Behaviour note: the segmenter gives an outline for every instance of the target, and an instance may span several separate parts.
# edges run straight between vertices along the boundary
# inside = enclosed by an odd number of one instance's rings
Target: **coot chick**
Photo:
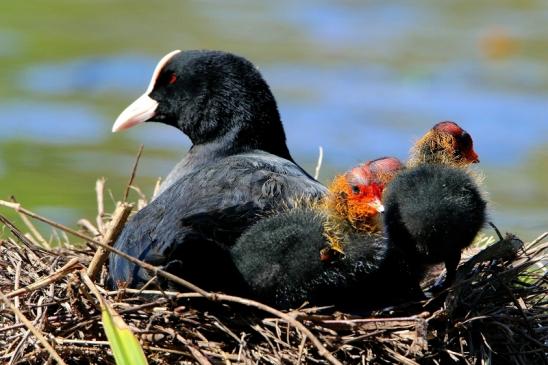
[[[471,136],[455,122],[444,121],[437,124],[415,143],[411,150],[411,154],[407,167],[437,165],[458,168],[469,173],[466,167],[471,164],[479,162],[478,156],[473,148]],[[362,174],[362,181],[356,181],[354,188],[359,188],[361,184],[367,184],[371,174],[376,175],[377,183],[383,189],[389,185],[394,177],[404,170],[404,167],[398,159],[386,157],[366,163],[364,171],[359,171],[360,167],[354,168],[355,176]],[[440,184],[440,171],[435,169],[430,174],[428,166],[422,170],[421,178],[411,178],[405,177],[399,178],[407,184],[416,184],[421,191],[430,188],[430,203],[436,205],[431,201],[433,193],[443,193]],[[459,252],[471,242],[463,242],[450,249],[441,244],[428,250],[429,252],[443,251],[445,254],[438,253],[434,262],[452,261],[459,260],[458,256],[451,259],[447,258],[453,254],[449,251]],[[466,182],[464,178],[450,173],[446,180],[441,181],[452,183],[449,179],[453,178],[455,182],[463,185],[470,184],[479,192],[473,181]],[[440,223],[446,207],[439,205],[439,211],[424,212],[424,214],[438,215],[435,220]],[[425,252],[421,246],[435,244],[434,241],[420,241],[421,237],[416,235],[418,252]],[[449,191],[448,199],[459,199],[460,197]],[[458,209],[462,207],[455,206],[455,217],[460,213],[465,214]],[[432,262],[432,257],[428,257],[423,261]],[[400,191],[395,191],[392,195],[397,195]],[[399,243],[400,239],[395,239],[395,243]],[[420,219],[420,213],[415,219]],[[419,199],[419,195],[414,198]]]
[[[335,178],[330,186],[331,199],[324,199],[324,210],[333,213],[327,215],[324,225],[324,232],[330,244],[330,248],[343,254],[343,248],[338,237],[349,228],[357,232],[370,233],[379,233],[382,229],[379,219],[377,219],[377,212],[382,212],[384,208],[381,203],[383,188],[405,167],[396,157],[383,157],[366,162],[362,165],[355,167],[345,174]]]
[[[219,51],[173,51],[162,58],[156,67],[146,92],[120,114],[113,127],[113,131],[118,131],[149,121],[161,122],[176,127],[189,137],[193,145],[184,158],[169,175],[159,195],[128,222],[114,245],[117,249],[154,265],[163,266],[169,271],[209,290],[225,290],[238,285],[235,271],[226,250],[227,246],[233,244],[243,230],[257,220],[260,214],[291,205],[297,198],[318,199],[326,194],[326,189],[294,163],[286,145],[285,135],[275,100],[266,82],[253,64],[242,57]],[[116,286],[120,281],[131,287],[139,287],[151,278],[147,272],[115,254],[110,254],[109,285]]]
[[[479,162],[478,156],[473,147],[473,142],[470,134],[460,127],[457,123],[450,121],[445,121],[436,124],[421,138],[415,143],[411,150],[411,156],[408,162],[408,166],[415,166],[427,163],[449,165],[459,167],[464,167],[470,164]]]
[[[476,183],[464,169],[438,164],[423,164],[404,171],[397,175],[384,191],[383,202],[385,207],[384,222],[386,234],[390,239],[407,252],[406,256],[412,262],[423,265],[428,265],[444,262],[447,272],[444,288],[454,281],[457,266],[460,261],[462,249],[470,245],[486,221],[486,204]]]
[[[232,256],[236,266],[249,286],[251,296],[281,308],[295,308],[306,302],[316,305],[336,305],[338,309],[363,311],[422,298],[422,293],[419,286],[420,274],[408,271],[416,268],[409,266],[402,252],[378,232],[379,202],[382,190],[366,164],[334,179],[328,195],[322,203],[302,204],[292,209],[263,219],[248,229],[231,249]],[[328,246],[344,253],[326,261],[321,254]]]
[[[411,149],[411,155],[407,165],[410,167],[425,166],[429,164],[447,166],[460,169],[468,174],[473,179],[467,183],[474,187],[474,191],[479,191],[478,185],[481,181],[481,176],[466,169],[470,164],[479,163],[479,158],[473,147],[473,141],[469,133],[456,123],[451,121],[444,121],[436,124],[421,138],[414,145]],[[462,249],[466,247],[472,243],[473,237],[471,239],[465,234],[461,236],[457,234],[442,241],[437,241],[431,237],[426,237],[415,232],[411,234],[419,252],[423,253],[423,257],[418,260],[431,264],[444,262],[446,267],[446,279],[443,285],[437,286],[434,290],[443,289],[452,283],[456,273],[456,268],[460,260]],[[442,194],[442,189],[435,184],[440,184],[439,176],[440,172],[435,169],[429,173],[429,167],[424,167],[413,183],[412,178],[402,177],[408,185],[417,184],[422,190],[423,195],[416,195],[415,199],[425,199],[429,200],[415,206],[420,217],[424,214],[428,214],[438,224],[445,224],[444,219],[448,205],[433,203],[431,199],[438,199],[435,194]],[[474,226],[483,226],[485,218],[485,204],[481,198],[477,199],[469,194],[470,202],[482,208],[477,212],[477,219],[472,215],[468,217],[474,223],[469,229],[477,234],[478,230]],[[467,220],[464,216],[466,212],[460,206],[454,205],[453,220],[462,215],[458,222],[465,225]],[[456,172],[450,174],[463,186],[467,185],[464,178],[453,176]],[[427,209],[424,204],[431,204],[429,208],[435,208],[431,211],[418,212],[421,209]],[[443,199],[458,199],[458,195],[450,194]],[[424,189],[428,187],[432,188],[428,194]],[[401,199],[409,202],[403,194]],[[403,227],[397,227],[396,232]],[[425,251],[430,254],[424,255]]]

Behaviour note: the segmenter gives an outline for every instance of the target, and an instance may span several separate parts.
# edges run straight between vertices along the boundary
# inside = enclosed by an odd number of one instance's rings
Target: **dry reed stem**
[[[95,237],[96,237],[101,235],[100,231],[94,226],[93,225],[89,220],[85,219],[79,219],[77,222],[78,225],[84,228]]]
[[[323,147],[321,146],[319,146],[319,153],[317,163],[315,168],[314,179],[318,179],[323,160]]]
[[[69,273],[81,267],[80,261],[76,258],[72,258],[70,261],[65,264],[62,268],[48,276],[27,286],[13,291],[5,295],[7,299],[8,298],[17,297],[22,294],[31,292],[46,286],[50,284],[55,282],[64,277]]]
[[[548,243],[545,234],[520,249],[516,242],[496,243],[491,249],[459,267],[459,281],[447,292],[446,309],[441,308],[430,314],[420,314],[408,317],[355,319],[337,314],[319,314],[323,308],[308,308],[297,312],[281,313],[298,322],[302,321],[321,344],[328,344],[340,361],[346,363],[370,362],[443,363],[451,360],[471,364],[486,358],[498,356],[516,363],[546,363],[548,336],[546,254]],[[251,302],[244,304],[223,294],[191,292],[182,293],[151,290],[121,289],[117,291],[104,291],[99,285],[92,285],[116,307],[118,312],[142,340],[151,364],[167,364],[185,361],[199,361],[200,353],[208,361],[247,363],[298,363],[325,363],[318,349],[303,331],[279,316],[255,321],[247,308],[258,308]],[[27,293],[20,306],[22,312],[31,314],[46,334],[57,340],[56,349],[67,359],[79,359],[102,364],[107,362],[107,348],[100,340],[100,316],[93,300],[78,293],[78,282],[65,276],[49,284],[51,291],[43,286]],[[25,286],[49,277],[73,259],[88,263],[92,253],[89,249],[58,250],[54,253],[37,247],[11,223],[5,225],[24,245],[18,245],[10,238],[0,242],[0,284],[3,288],[13,288],[13,278],[17,275]],[[46,351],[35,347],[20,329],[27,326],[16,323],[7,310],[5,325],[0,330],[0,360],[15,359],[21,354],[28,363],[43,363]],[[208,304],[193,298],[204,298],[225,303],[239,303],[247,307],[221,305],[201,311],[193,308]],[[94,240],[65,226],[66,231],[93,244]],[[252,324],[244,329],[235,323],[244,319]],[[26,211],[19,205],[11,203],[10,208]],[[156,275],[163,276],[162,271],[152,267]],[[53,222],[53,227],[63,230],[63,226]],[[428,346],[420,342],[428,338]],[[229,308],[229,315],[221,314]],[[48,219],[37,216],[41,222]]]
[[[24,208],[19,204],[14,205],[0,200],[0,205],[11,207],[22,213],[69,233],[81,238],[108,251],[112,252],[141,267],[152,272],[154,274],[162,277],[200,294],[207,299],[214,301],[224,301],[236,303],[247,306],[256,308],[281,318],[304,333],[314,345],[317,349],[320,355],[328,360],[331,364],[342,365],[323,345],[320,340],[301,323],[297,321],[292,317],[274,308],[253,300],[243,298],[224,294],[208,292],[193,284],[179,277],[129,255],[108,245],[86,236],[65,226],[52,221]]]
[[[101,240],[104,245],[111,245],[115,242],[122,230],[133,208],[132,204],[121,202],[116,207],[111,220],[106,231]],[[87,274],[92,280],[97,276],[108,257],[109,251],[101,247],[98,247],[95,254],[88,267]]]
[[[158,178],[155,184],[152,195],[152,198],[156,197],[160,189],[160,187],[162,182],[162,178]]]
[[[20,213],[18,213],[19,216],[23,222],[27,227],[29,229],[30,233],[40,245],[47,249],[51,249],[51,247],[49,243],[40,233],[28,218],[24,215]],[[17,201],[13,195],[10,199],[15,203],[17,203]]]
[[[144,144],[141,144],[138,151],[132,170],[130,177],[125,190],[123,198],[123,202],[126,202],[129,194],[130,187],[132,186],[136,173],[137,168],[144,148]]]
[[[65,365],[66,364],[56,351],[42,334],[26,317],[4,294],[0,292],[0,298],[10,309],[32,333],[48,352],[55,360],[58,364]]]
[[[95,187],[97,203],[97,216],[96,218],[97,228],[100,234],[104,234],[105,230],[103,219],[105,215],[104,204],[104,189],[106,180],[103,176],[102,178],[97,179]]]

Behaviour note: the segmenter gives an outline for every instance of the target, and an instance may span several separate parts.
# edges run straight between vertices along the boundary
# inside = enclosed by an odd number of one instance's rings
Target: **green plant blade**
[[[101,306],[103,327],[114,356],[117,365],[147,365],[148,363],[141,346],[129,327],[107,302],[101,299]]]

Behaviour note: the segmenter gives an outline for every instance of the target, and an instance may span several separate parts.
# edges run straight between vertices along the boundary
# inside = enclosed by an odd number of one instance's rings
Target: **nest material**
[[[296,363],[331,363],[476,364],[491,360],[495,363],[548,364],[548,292],[546,264],[548,243],[545,234],[527,245],[510,235],[476,254],[461,265],[455,285],[450,290],[427,302],[387,309],[364,318],[336,312],[331,308],[304,307],[295,311],[282,313],[256,302],[226,295],[207,293],[202,290],[180,293],[149,290],[139,291],[128,289],[107,292],[103,285],[106,267],[102,267],[96,287],[123,318],[140,340],[150,364],[197,363],[201,364]],[[99,305],[82,278],[90,273],[89,262],[97,262],[95,246],[90,243],[113,236],[125,218],[108,225],[111,217],[104,213],[100,202],[97,225],[81,220],[86,232],[75,232],[54,223],[59,248],[53,249],[34,228],[28,219],[24,220],[29,232],[23,232],[1,216],[4,234],[0,244],[0,290],[2,294],[0,305],[0,360],[8,364],[41,364],[59,356],[67,363],[90,364],[113,364],[114,360],[102,327]],[[18,211],[39,219],[44,219],[13,204]],[[69,240],[65,233],[93,238]]]

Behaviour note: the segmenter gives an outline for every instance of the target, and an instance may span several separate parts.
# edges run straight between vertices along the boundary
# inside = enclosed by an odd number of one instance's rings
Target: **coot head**
[[[290,158],[285,142],[285,136],[275,100],[267,84],[255,66],[244,58],[227,52],[198,50],[184,51],[175,50],[169,53],[160,60],[154,71],[148,87],[143,95],[136,100],[121,113],[113,126],[114,133],[142,123],[151,121],[164,123],[176,127],[185,133],[195,145],[213,142],[220,143],[230,149],[240,150],[261,149],[285,158]]]

